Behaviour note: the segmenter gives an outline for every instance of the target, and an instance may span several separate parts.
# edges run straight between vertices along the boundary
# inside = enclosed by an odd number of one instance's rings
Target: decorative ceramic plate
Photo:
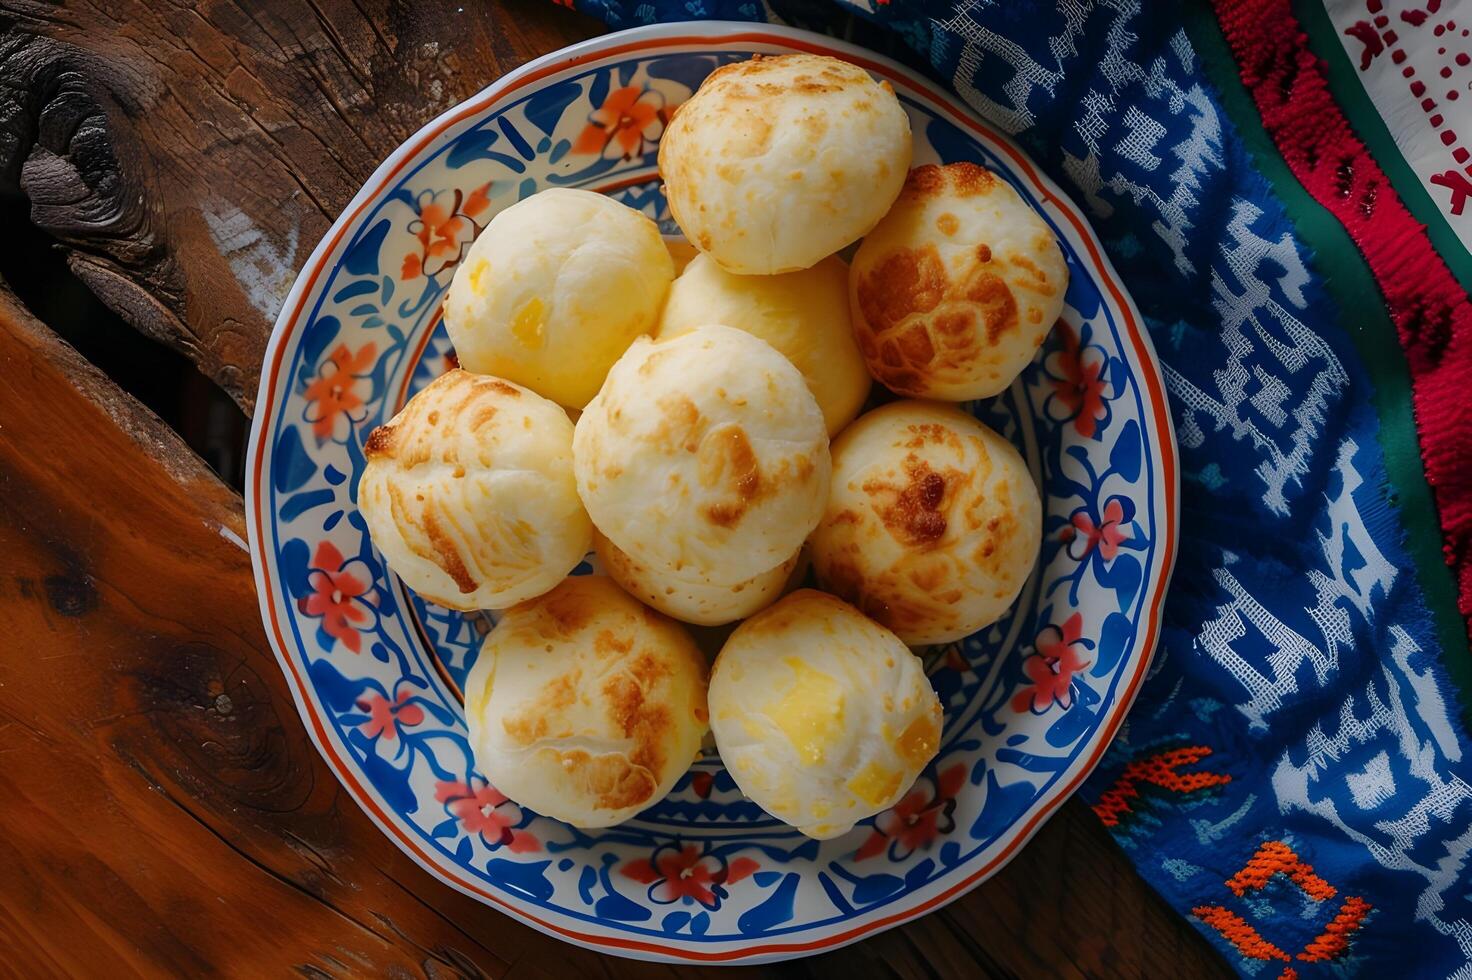
[[[610,953],[673,961],[752,962],[798,956],[848,943],[947,903],[996,872],[1090,772],[1126,714],[1155,646],[1177,532],[1178,468],[1160,372],[1138,314],[1078,210],[1015,146],[938,88],[894,63],[825,37],[775,27],[706,23],[640,28],[582,43],[525,65],[431,123],[384,162],[314,252],[289,295],[267,351],[252,434],[247,495],[252,553],[264,621],[309,732],[345,788],[396,843],[439,879],[546,932]],[[921,651],[947,717],[939,756],[898,805],[836,840],[810,841],[743,799],[715,756],[698,761],[669,797],[620,827],[585,833],[510,802],[475,770],[458,692],[495,615],[460,614],[425,603],[406,589],[376,554],[355,503],[365,436],[453,361],[438,309],[456,264],[494,212],[548,186],[600,190],[648,214],[677,236],[659,189],[655,152],[666,118],[715,67],[753,54],[810,51],[845,57],[891,83],[912,120],[915,163],[976,160],[1002,175],[1051,223],[1072,272],[1063,318],[1034,362],[1002,397],[974,405],[974,412],[1020,447],[1044,495],[1045,534],[1038,568],[1008,617],[961,643]]]

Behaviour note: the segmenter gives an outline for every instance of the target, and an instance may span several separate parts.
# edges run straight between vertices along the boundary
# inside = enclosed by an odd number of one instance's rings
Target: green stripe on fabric
[[[1345,317],[1344,324],[1374,383],[1374,405],[1380,422],[1378,436],[1389,480],[1389,501],[1397,511],[1405,531],[1404,547],[1410,553],[1443,652],[1442,663],[1459,692],[1464,721],[1472,726],[1472,662],[1466,630],[1457,609],[1455,583],[1441,551],[1442,535],[1431,492],[1425,477],[1413,415],[1410,376],[1405,356],[1375,279],[1358,248],[1338,220],[1315,201],[1294,176],[1263,127],[1257,107],[1241,81],[1237,65],[1210,7],[1203,2],[1181,5],[1186,31],[1227,115],[1264,178],[1268,180],[1303,242],[1311,249],[1310,261]]]
[[[1324,62],[1331,92],[1355,133],[1364,144],[1414,218],[1425,226],[1433,247],[1442,257],[1464,290],[1472,291],[1472,258],[1417,174],[1404,159],[1382,116],[1364,87],[1357,69],[1339,40],[1322,0],[1291,0],[1291,5],[1308,38],[1310,50]]]

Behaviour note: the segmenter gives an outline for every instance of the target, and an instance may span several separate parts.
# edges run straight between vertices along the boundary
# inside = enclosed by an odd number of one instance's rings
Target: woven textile
[[[844,33],[945,81],[979,114],[1014,137],[1088,212],[1148,323],[1166,374],[1183,464],[1183,530],[1163,643],[1127,726],[1083,793],[1147,878],[1245,974],[1272,977],[1387,973],[1472,976],[1472,906],[1466,860],[1472,845],[1472,761],[1448,662],[1468,655],[1440,542],[1407,537],[1408,479],[1445,535],[1446,557],[1472,606],[1472,489],[1466,432],[1472,313],[1465,290],[1355,133],[1286,0],[1221,3],[1219,22],[1210,8],[1134,2],[775,2],[581,0],[578,6],[618,28],[676,18],[765,19]],[[1314,200],[1338,220],[1331,234],[1352,239],[1348,269],[1308,236],[1323,217]],[[1413,404],[1421,444],[1395,449]],[[1438,23],[1433,3],[1415,6],[1429,31]],[[1389,455],[1412,463],[1411,477],[1386,469]],[[1372,0],[1364,30],[1383,43]],[[1210,71],[1207,45],[1230,71]]]

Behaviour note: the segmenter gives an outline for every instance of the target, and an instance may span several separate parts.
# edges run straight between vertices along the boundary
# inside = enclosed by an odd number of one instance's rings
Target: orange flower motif
[[[330,541],[322,541],[315,550],[311,566],[307,571],[307,583],[311,592],[298,600],[297,605],[300,612],[309,617],[320,618],[322,631],[354,653],[361,652],[361,636],[358,628],[368,626],[375,616],[371,602],[372,580],[371,573],[360,559],[346,559]]]
[[[1075,611],[1061,626],[1049,625],[1038,634],[1035,641],[1036,653],[1024,659],[1023,667],[1030,684],[1015,695],[1012,701],[1013,710],[1021,712],[1030,710],[1040,715],[1055,704],[1067,709],[1073,704],[1072,685],[1073,676],[1090,665],[1075,648],[1085,646],[1082,634],[1082,616]]]
[[[628,160],[641,152],[645,143],[655,143],[661,136],[669,116],[663,95],[652,89],[642,89],[636,86],[627,86],[612,91],[600,107],[588,116],[589,121],[572,147],[573,152],[581,154],[601,154],[607,158]]]
[[[425,714],[422,708],[409,702],[413,693],[404,689],[393,702],[377,693],[371,693],[357,702],[357,706],[369,714],[368,720],[359,727],[369,739],[381,736],[389,740],[397,739],[399,726],[412,727],[423,722]]]
[[[1058,373],[1052,379],[1055,397],[1062,419],[1071,419],[1078,434],[1086,438],[1093,438],[1099,426],[1108,416],[1105,395],[1108,384],[1105,374],[1107,362],[1098,348],[1082,344],[1073,327],[1065,321],[1059,321],[1057,329],[1063,343],[1063,349],[1055,356]]]
[[[373,365],[376,354],[376,344],[371,342],[353,352],[344,344],[340,344],[320,367],[318,375],[306,389],[305,396],[309,403],[306,420],[312,424],[314,433],[320,441],[331,438],[339,431],[338,423],[351,417],[352,413],[365,404],[364,398],[357,391],[357,383]]]
[[[489,204],[489,191],[491,184],[487,183],[472,191],[465,199],[461,208],[462,212],[469,217],[473,218],[482,212]]]
[[[1067,543],[1069,555],[1076,560],[1083,560],[1096,546],[1101,558],[1107,562],[1113,561],[1123,543],[1131,538],[1131,528],[1125,521],[1124,505],[1121,498],[1113,497],[1105,504],[1101,522],[1096,525],[1091,515],[1084,508],[1077,511],[1071,516],[1071,523],[1060,530],[1059,538]]]
[[[966,767],[958,763],[938,773],[934,778],[920,777],[905,796],[891,808],[875,816],[874,829],[855,854],[855,860],[864,860],[888,850],[892,860],[902,860],[916,850],[929,847],[937,838],[955,828],[954,814],[957,797],[965,781]]]
[[[675,842],[658,846],[651,857],[630,861],[621,867],[621,875],[650,887],[648,893],[650,900],[660,904],[671,904],[678,901],[688,905],[695,902],[714,911],[727,896],[726,886],[735,884],[760,869],[760,865],[752,858],[738,857],[728,863],[723,857],[692,844]]]
[[[513,854],[541,850],[542,846],[536,835],[520,828],[529,821],[528,816],[519,806],[493,787],[477,777],[471,777],[469,782],[437,781],[435,797],[469,834],[479,834],[492,850],[506,845]]]
[[[467,194],[457,189],[453,191],[449,203],[440,203],[440,193],[428,193],[418,198],[416,219],[410,223],[409,229],[419,241],[419,251],[406,254],[401,264],[400,277],[406,280],[423,276],[434,277],[459,263],[465,250],[482,228],[474,219],[488,208],[490,186],[488,182]]]

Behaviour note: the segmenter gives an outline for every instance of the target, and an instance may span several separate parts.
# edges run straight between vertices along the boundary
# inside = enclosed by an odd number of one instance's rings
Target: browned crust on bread
[[[393,456],[396,450],[396,430],[392,425],[384,424],[376,427],[371,431],[364,444],[363,450],[366,458],[371,459],[387,458]]]
[[[949,193],[962,197],[973,197],[988,194],[997,183],[997,177],[989,170],[968,160],[944,165],[928,164],[913,168],[908,175],[902,191],[902,196],[910,200],[920,200]]]
[[[502,726],[508,737],[515,743],[523,747],[532,745],[539,740],[548,737],[550,725],[561,721],[559,714],[576,703],[578,683],[581,679],[581,671],[575,669],[549,681],[535,699],[520,711],[503,719]],[[561,736],[569,733],[556,730],[550,734]]]
[[[568,777],[584,784],[584,791],[595,799],[597,808],[616,810],[640,805],[652,798],[657,787],[657,781],[646,767],[633,765],[623,754],[609,753],[593,756],[579,749],[557,752],[560,763]]]
[[[432,553],[421,556],[431,560],[449,575],[463,594],[469,594],[476,591],[478,584],[465,565],[458,550],[439,519],[436,508],[432,502],[423,509],[422,529],[432,548]]]
[[[855,337],[874,377],[899,394],[925,395],[933,382],[954,374],[965,375],[985,348],[995,346],[1002,335],[1019,327],[1018,303],[1010,287],[992,268],[992,252],[984,243],[976,248],[973,259],[961,275],[952,278],[934,245],[895,249],[857,277],[855,296],[858,315],[854,322]]]
[[[699,480],[708,489],[723,488],[728,499],[704,505],[702,511],[709,521],[722,527],[732,527],[739,522],[753,503],[764,494],[764,480],[755,452],[744,429],[737,425],[727,425],[719,428],[702,441],[699,448]]]
[[[519,398],[521,394],[520,390],[514,386],[498,378],[486,376],[481,376],[477,382],[480,387],[488,388],[497,393],[506,397]]]
[[[861,488],[870,496],[876,513],[890,533],[908,546],[919,548],[932,547],[944,537],[947,527],[945,505],[948,482],[946,476],[933,470],[929,464],[912,453],[904,460],[905,480],[900,484],[879,480],[868,481]]]

